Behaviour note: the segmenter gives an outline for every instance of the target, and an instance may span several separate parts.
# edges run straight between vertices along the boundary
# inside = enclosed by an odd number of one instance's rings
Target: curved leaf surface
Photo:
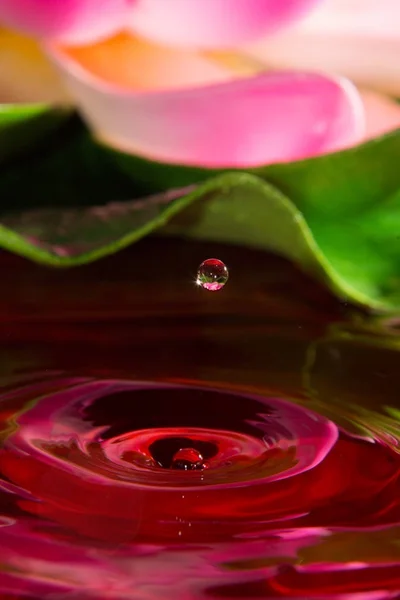
[[[9,160],[0,165],[0,192],[2,200],[0,243],[4,248],[40,262],[57,266],[71,266],[94,260],[114,252],[156,230],[163,234],[184,236],[259,247],[284,255],[324,282],[340,297],[377,310],[398,310],[400,306],[400,172],[397,167],[400,156],[400,131],[350,150],[295,163],[274,165],[250,170],[225,172],[178,165],[161,164],[105,148],[92,139],[78,119],[71,119],[60,135],[50,127],[44,145],[43,136],[32,146],[31,121],[22,115],[18,122],[18,143],[10,146]],[[9,135],[9,125],[0,119],[0,149]],[[23,142],[25,132],[30,141],[29,149],[22,157],[14,152]],[[58,112],[49,110],[40,116],[52,124]]]

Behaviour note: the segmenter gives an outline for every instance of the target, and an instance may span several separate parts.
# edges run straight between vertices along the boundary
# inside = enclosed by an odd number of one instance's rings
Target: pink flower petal
[[[35,37],[44,38],[56,38],[66,43],[77,44],[86,43],[106,36],[122,27],[128,10],[132,5],[133,0],[0,0],[0,24],[26,33]]]
[[[400,91],[400,0],[325,0],[317,9],[304,20],[289,30],[268,39],[264,39],[248,47],[248,53],[275,68],[319,69],[325,72],[344,75],[362,85],[398,95]]]
[[[163,44],[206,48],[210,47],[217,48],[233,46],[256,38],[276,30],[307,12],[307,11],[320,0],[139,0],[132,11],[131,26],[133,31],[153,41]]]
[[[385,134],[400,127],[400,104],[378,93],[370,91],[363,91],[361,95],[364,104],[366,116],[366,138],[369,139]]]
[[[88,123],[97,136],[118,148],[162,161],[218,167],[249,166],[281,161],[290,161],[339,149],[357,142],[364,134],[364,114],[358,93],[349,82],[316,74],[288,73],[272,73],[201,87],[154,92],[143,92],[109,83],[89,72],[64,52],[58,51],[56,56],[70,90]]]

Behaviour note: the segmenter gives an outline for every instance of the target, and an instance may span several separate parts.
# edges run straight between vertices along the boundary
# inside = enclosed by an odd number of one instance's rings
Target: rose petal
[[[318,69],[326,72],[344,75],[362,85],[395,94],[400,94],[400,4],[399,0],[325,0],[318,9],[302,22],[288,31],[257,43],[248,49],[250,55],[266,61],[274,68]]]
[[[0,23],[14,29],[19,30],[35,37],[44,38],[56,38],[67,43],[86,43],[106,36],[122,27],[128,10],[132,5],[132,0],[0,0]]]
[[[320,0],[138,0],[132,12],[131,25],[133,31],[153,41],[163,44],[206,48],[210,47],[219,48],[240,44],[276,30],[302,15]]]
[[[364,133],[363,109],[357,92],[349,82],[316,74],[272,73],[192,89],[143,93],[110,83],[89,72],[65,52],[59,50],[55,54],[70,89],[89,125],[100,138],[121,149],[163,161],[211,166],[248,166],[279,161],[288,161],[336,150],[357,142]]]

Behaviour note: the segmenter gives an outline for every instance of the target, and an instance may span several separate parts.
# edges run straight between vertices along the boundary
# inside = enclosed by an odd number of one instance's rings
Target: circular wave
[[[376,523],[388,522],[399,513],[398,503],[385,506],[376,491],[378,486],[398,485],[398,462],[380,446],[356,441],[338,433],[337,427],[327,419],[299,405],[280,399],[198,387],[123,381],[78,381],[59,383],[61,389],[48,391],[31,389],[30,394],[40,396],[15,419],[14,429],[7,434],[0,455],[0,470],[13,485],[25,492],[18,505],[29,513],[48,518],[87,536],[117,542],[163,540],[184,542],[213,541],[246,535],[284,525],[321,526],[354,524],[354,508],[363,496],[363,511],[356,513],[360,522],[374,514]],[[368,477],[361,477],[360,468],[364,467],[368,459]]]

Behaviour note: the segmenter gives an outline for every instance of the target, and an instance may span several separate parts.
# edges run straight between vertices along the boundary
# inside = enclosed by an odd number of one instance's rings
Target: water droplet
[[[205,468],[204,460],[202,455],[196,449],[192,448],[185,448],[178,450],[173,457],[171,467],[172,469],[185,470],[201,470]]]
[[[202,262],[198,269],[196,284],[209,291],[217,291],[223,288],[227,282],[229,277],[229,272],[225,264],[218,259],[211,258]]]

